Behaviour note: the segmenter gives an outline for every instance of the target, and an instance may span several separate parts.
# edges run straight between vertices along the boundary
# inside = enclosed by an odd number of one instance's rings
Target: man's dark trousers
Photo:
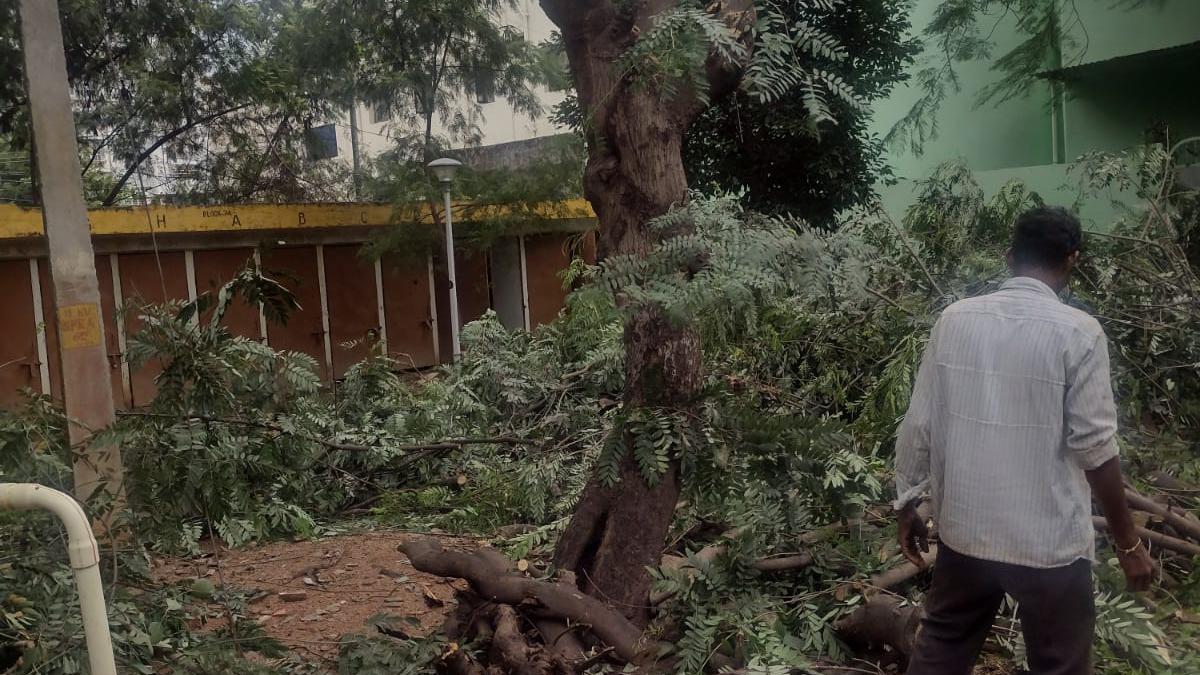
[[[907,675],[969,675],[1006,593],[1015,599],[1024,635],[1030,675],[1092,675],[1091,655],[1095,618],[1091,563],[1083,558],[1068,566],[1042,569],[982,560],[958,553],[942,543],[939,548],[931,589],[925,602],[923,619]]]

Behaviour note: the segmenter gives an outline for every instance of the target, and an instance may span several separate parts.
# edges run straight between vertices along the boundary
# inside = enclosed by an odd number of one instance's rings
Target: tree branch
[[[1200,522],[1191,517],[1174,510],[1167,506],[1154,501],[1130,489],[1126,489],[1126,498],[1132,508],[1152,514],[1160,518],[1177,532],[1193,540],[1200,541]]]
[[[135,117],[145,108],[145,103],[137,108],[118,125],[114,126],[104,138],[99,141],[92,151],[87,162],[82,166],[81,173],[85,174],[92,166],[100,153],[117,135]]]
[[[188,420],[260,428],[318,443],[330,449],[354,452],[368,452],[381,449],[408,452],[424,452],[426,457],[436,451],[459,449],[468,445],[496,444],[501,445],[536,445],[535,441],[511,437],[480,437],[449,439],[420,444],[393,446],[371,446],[343,443],[295,431],[291,431],[278,424],[265,421],[217,417],[201,415],[177,415],[139,411],[117,411],[117,417],[141,417],[179,421]],[[417,461],[420,457],[411,460]]]
[[[1200,545],[1153,531],[1143,527],[1135,527],[1136,531],[1140,538],[1162,548],[1189,556],[1200,556]],[[1109,529],[1107,521],[1103,518],[1098,516],[1093,516],[1092,520],[1095,527],[1100,530],[1105,531]]]
[[[219,118],[247,107],[250,104],[242,104],[206,115],[188,122],[184,125],[173,130],[160,138],[147,148],[138,153],[130,165],[102,201],[102,206],[111,206],[115,202],[125,185],[141,164],[162,146],[189,131]]]

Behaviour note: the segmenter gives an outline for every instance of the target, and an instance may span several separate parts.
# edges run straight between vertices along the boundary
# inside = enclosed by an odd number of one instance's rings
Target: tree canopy
[[[761,211],[794,213],[813,223],[829,223],[836,213],[870,198],[873,184],[890,176],[881,141],[868,132],[870,115],[861,108],[836,99],[831,103],[836,123],[819,125],[804,101],[805,91],[797,87],[767,105],[744,90],[716,103],[699,116],[688,132],[684,158],[691,186],[701,190],[746,190],[750,204]],[[824,32],[836,40],[845,57],[827,65],[830,71],[843,78],[866,104],[887,96],[895,84],[902,82],[921,44],[909,36],[911,0],[867,0],[842,4],[833,14],[812,3],[790,1],[776,4],[788,22]]]
[[[539,103],[530,85],[541,80],[546,59],[516,29],[505,24],[503,12],[517,7],[512,0],[433,2],[426,0],[379,0],[365,3],[346,0],[282,1],[194,0],[111,3],[94,0],[65,0],[61,3],[69,82],[77,102],[76,119],[85,176],[93,176],[91,202],[113,204],[131,191],[170,185],[176,199],[244,201],[346,198],[349,173],[336,165],[309,162],[305,133],[312,125],[342,117],[352,101],[366,102],[392,114],[398,137],[422,137],[420,160],[429,151],[434,121],[440,122],[458,145],[479,141],[480,100],[504,96],[519,112],[537,113]],[[27,175],[31,150],[24,89],[20,77],[9,77],[0,86],[0,134],[12,154],[5,182],[20,185],[5,191],[19,201],[36,201],[37,195]],[[10,73],[22,72],[16,2],[0,7],[0,66]],[[186,171],[166,176],[147,161],[161,151],[181,160]],[[116,176],[104,178],[104,156],[116,159]]]

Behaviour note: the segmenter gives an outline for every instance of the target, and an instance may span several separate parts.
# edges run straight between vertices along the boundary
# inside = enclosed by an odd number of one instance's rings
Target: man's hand
[[[1149,589],[1154,575],[1154,562],[1146,548],[1139,539],[1132,551],[1127,547],[1117,549],[1118,560],[1127,580],[1127,590],[1131,592],[1141,592]]]
[[[916,507],[911,503],[898,512],[898,534],[901,550],[905,558],[922,570],[927,566],[921,554],[929,551],[928,537],[930,533],[925,522],[917,512]]]
[[[1154,565],[1147,549],[1138,534],[1126,501],[1123,478],[1118,458],[1114,457],[1092,470],[1085,472],[1094,496],[1107,520],[1112,539],[1117,548],[1119,562],[1126,576],[1128,590],[1135,592],[1148,590],[1153,577]]]

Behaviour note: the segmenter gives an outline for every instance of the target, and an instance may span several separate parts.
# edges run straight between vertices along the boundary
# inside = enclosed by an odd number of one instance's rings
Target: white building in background
[[[534,118],[515,110],[507,100],[498,96],[483,98],[486,94],[477,94],[475,103],[481,106],[480,145],[487,146],[530,140],[563,132],[549,121],[548,116],[554,106],[562,101],[566,92],[537,87],[535,91],[542,104],[542,114]],[[371,158],[392,148],[396,136],[416,134],[418,130],[397,128],[386,112],[367,104],[359,104],[355,112],[359,131],[359,149],[362,159]],[[517,12],[506,12],[504,22],[522,31],[527,41],[535,45],[549,39],[556,28],[542,10],[537,0],[520,0]],[[350,114],[348,110],[341,118],[318,128],[315,132],[324,142],[330,156],[345,162],[352,162]],[[434,135],[444,135],[446,131],[439,119],[434,119]]]

